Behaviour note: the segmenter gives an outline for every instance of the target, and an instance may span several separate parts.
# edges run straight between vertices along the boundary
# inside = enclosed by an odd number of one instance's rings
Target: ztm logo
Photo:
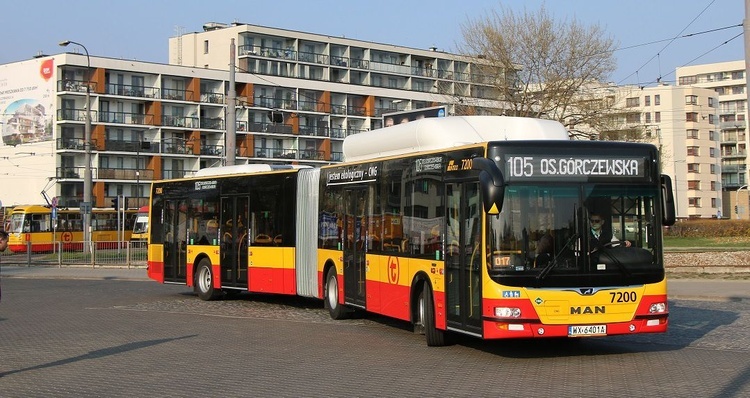
[[[398,257],[388,257],[388,277],[389,283],[394,284],[398,283],[400,269]]]

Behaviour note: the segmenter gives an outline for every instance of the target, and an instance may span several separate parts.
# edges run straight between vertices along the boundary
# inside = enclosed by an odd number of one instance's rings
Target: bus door
[[[164,207],[163,245],[164,271],[165,281],[182,282],[186,282],[186,251],[188,223],[187,213],[188,205],[186,200],[165,200]]]
[[[346,303],[358,306],[365,307],[365,261],[366,237],[364,232],[367,227],[367,221],[365,216],[367,207],[366,203],[367,197],[365,188],[344,190],[344,211],[343,230],[344,245],[343,249],[344,263],[344,295]]]
[[[463,330],[475,333],[481,333],[481,283],[483,267],[486,261],[485,255],[482,248],[481,206],[479,191],[479,184],[473,181],[468,182],[446,183],[445,189],[446,195],[446,228],[445,251],[446,285],[447,319],[449,328]]]
[[[248,197],[223,197],[221,201],[221,257],[220,261],[222,286],[248,287],[248,231],[249,225],[248,220],[249,202]]]

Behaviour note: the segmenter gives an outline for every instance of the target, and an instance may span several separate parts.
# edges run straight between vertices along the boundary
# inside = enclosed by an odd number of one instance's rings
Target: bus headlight
[[[649,309],[649,313],[665,313],[666,311],[666,303],[661,302],[659,303],[652,303]]]
[[[495,307],[495,316],[502,318],[519,318],[521,315],[521,309],[512,307]]]

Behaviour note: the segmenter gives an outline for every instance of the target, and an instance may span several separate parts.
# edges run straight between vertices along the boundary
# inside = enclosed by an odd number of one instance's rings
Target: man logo
[[[580,294],[585,295],[590,295],[594,294],[595,290],[592,288],[581,288],[580,290]]]

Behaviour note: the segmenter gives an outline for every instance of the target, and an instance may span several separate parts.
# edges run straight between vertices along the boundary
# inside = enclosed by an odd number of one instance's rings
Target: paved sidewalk
[[[0,278],[43,278],[48,279],[52,278],[71,279],[102,279],[144,281],[148,280],[145,267],[118,267],[114,266],[98,267],[76,267],[72,266],[58,267],[32,266],[33,267],[3,266],[0,270]],[[734,301],[750,300],[750,280],[696,279],[681,278],[668,280],[668,294],[671,299]]]

